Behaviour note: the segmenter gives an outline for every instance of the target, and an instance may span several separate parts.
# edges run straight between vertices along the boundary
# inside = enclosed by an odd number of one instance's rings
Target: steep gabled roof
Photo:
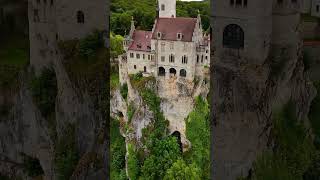
[[[151,42],[152,32],[150,31],[135,30],[132,37],[132,42],[129,46],[129,50],[140,51],[145,51],[150,52],[151,50]]]
[[[197,20],[196,18],[190,18],[179,17],[175,18],[158,18],[156,22],[155,28],[152,37],[152,39],[157,39],[157,33],[160,31],[162,35],[161,39],[165,40],[169,40],[176,41],[177,39],[177,34],[180,33],[183,35],[181,41],[191,42],[192,40],[193,33],[196,26]]]

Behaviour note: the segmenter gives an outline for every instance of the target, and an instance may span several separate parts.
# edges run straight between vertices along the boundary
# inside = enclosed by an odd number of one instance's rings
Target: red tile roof
[[[157,33],[161,31],[163,41],[164,40],[170,40],[174,41],[177,40],[177,33],[182,33],[183,37],[182,37],[181,41],[184,41],[191,42],[193,34],[197,20],[196,18],[188,18],[178,17],[176,18],[158,18],[156,24],[153,35],[152,34],[152,39],[157,39]]]
[[[151,31],[147,31],[135,30],[133,34],[132,40],[134,41],[129,45],[129,50],[140,51],[145,51],[149,52],[151,51],[151,41],[152,33]],[[149,46],[150,48],[148,48]]]

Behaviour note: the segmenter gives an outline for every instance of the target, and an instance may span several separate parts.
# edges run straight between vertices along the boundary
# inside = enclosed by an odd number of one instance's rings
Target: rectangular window
[[[140,59],[140,54],[137,53],[136,56],[137,59]]]
[[[133,58],[134,58],[134,53],[130,53],[130,57]]]
[[[143,54],[143,59],[145,59],[145,54]]]
[[[230,0],[230,5],[233,6],[234,4],[234,0]]]
[[[172,41],[170,44],[170,49],[173,50],[174,48],[174,43]]]
[[[316,7],[316,11],[319,12],[320,8],[320,6],[318,4]]]
[[[39,22],[40,21],[39,14],[39,10],[38,9],[34,9],[34,22]]]
[[[148,60],[150,60],[150,55],[148,55]]]
[[[161,56],[161,62],[165,62],[165,56]]]
[[[161,43],[161,51],[164,52],[165,52],[165,43]]]

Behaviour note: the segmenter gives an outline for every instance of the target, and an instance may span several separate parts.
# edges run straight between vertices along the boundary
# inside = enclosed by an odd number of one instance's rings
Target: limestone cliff
[[[270,129],[272,126],[272,120],[273,114],[280,110],[290,99],[296,104],[297,114],[300,121],[306,120],[311,102],[315,95],[315,90],[304,68],[302,49],[302,44],[299,40],[290,44],[273,44],[268,57],[263,64],[255,65],[247,59],[235,57],[231,62],[222,62],[222,60],[212,59],[212,95],[211,99],[212,105],[212,110],[211,110],[213,122],[212,137],[213,142],[212,146],[213,176],[216,179],[228,179],[233,180],[241,176],[245,177],[251,174],[251,169],[256,158],[265,150],[272,147],[272,136],[270,136]],[[295,32],[295,37],[299,36],[298,27]]]

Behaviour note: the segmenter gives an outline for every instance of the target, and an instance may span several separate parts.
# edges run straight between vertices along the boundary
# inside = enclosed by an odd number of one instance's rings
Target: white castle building
[[[176,0],[158,0],[157,16],[158,16],[151,31],[136,30],[133,19],[132,18],[130,34],[125,39],[124,43],[125,55],[119,56],[120,78],[122,80],[121,72],[125,70],[127,74],[135,74],[142,71],[144,76],[150,76],[150,75],[161,78],[183,78],[192,82],[195,76],[201,76],[203,73],[203,68],[209,67],[210,57],[210,37],[203,32],[202,27],[200,13],[197,18],[180,17],[176,17]]]

